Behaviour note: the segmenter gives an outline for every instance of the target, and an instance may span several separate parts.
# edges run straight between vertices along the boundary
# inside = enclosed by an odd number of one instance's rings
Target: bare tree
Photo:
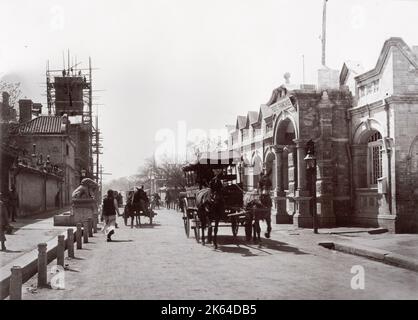
[[[0,80],[0,92],[6,92],[10,95],[9,100],[9,105],[13,108],[18,101],[22,93],[21,88],[21,83],[19,82],[14,82],[16,83],[9,82],[2,80]]]

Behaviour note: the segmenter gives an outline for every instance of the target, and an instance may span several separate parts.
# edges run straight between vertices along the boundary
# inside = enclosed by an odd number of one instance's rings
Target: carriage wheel
[[[233,218],[231,222],[231,227],[233,236],[236,237],[238,233],[239,228],[239,224],[236,218]]]
[[[187,238],[189,238],[190,234],[190,220],[188,216],[188,213],[187,212],[183,214],[183,219],[185,231]]]

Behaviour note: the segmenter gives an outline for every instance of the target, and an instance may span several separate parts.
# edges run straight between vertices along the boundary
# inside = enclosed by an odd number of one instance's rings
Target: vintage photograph
[[[1,0],[0,5],[0,116],[1,158],[0,283],[1,300],[73,300],[159,300],[158,314],[163,319],[259,315],[262,311],[257,301],[282,300],[418,300],[418,0],[119,0]]]

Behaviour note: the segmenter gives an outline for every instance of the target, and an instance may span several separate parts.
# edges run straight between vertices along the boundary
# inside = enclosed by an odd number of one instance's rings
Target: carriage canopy
[[[238,174],[236,165],[240,163],[241,159],[240,155],[237,152],[227,151],[218,152],[206,153],[201,153],[196,161],[187,165],[182,168],[184,172],[188,186],[195,185],[204,186],[209,184],[209,182],[213,177],[218,176],[224,183],[233,182],[233,181],[237,182]]]

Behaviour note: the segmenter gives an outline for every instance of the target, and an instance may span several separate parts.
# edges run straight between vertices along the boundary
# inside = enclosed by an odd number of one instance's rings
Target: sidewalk
[[[319,229],[319,234],[314,234],[312,229],[299,229],[290,224],[285,225],[273,225],[273,232],[289,238],[289,242],[297,243],[306,247],[316,244],[326,248],[361,256],[400,267],[406,268],[411,270],[418,271],[418,234],[396,234],[385,232],[386,233],[370,234],[370,232],[376,231],[376,228],[363,228],[347,227]]]
[[[38,243],[47,242],[60,234],[68,228],[66,227],[54,227],[53,222],[53,215],[63,212],[68,211],[68,207],[64,209],[61,209],[47,212],[31,217],[17,218],[17,222],[11,222],[11,224],[14,228],[12,235],[6,235],[6,243],[7,251],[3,252],[2,250],[0,253],[0,268],[17,259],[27,253],[37,248]]]

